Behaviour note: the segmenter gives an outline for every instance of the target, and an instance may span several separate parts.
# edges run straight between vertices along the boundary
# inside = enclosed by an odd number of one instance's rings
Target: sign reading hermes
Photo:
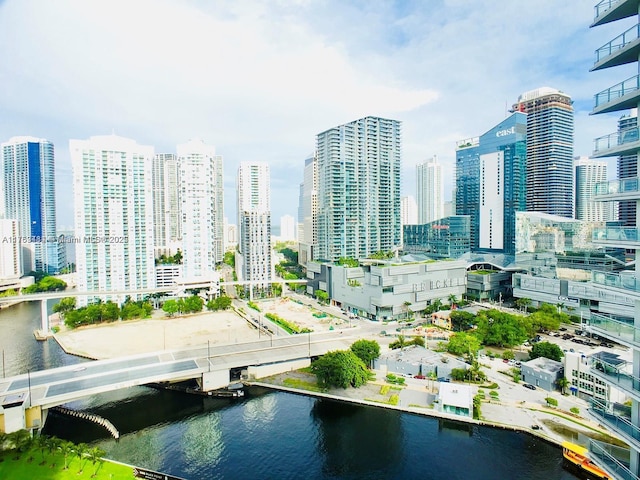
[[[510,135],[515,133],[515,126],[508,129],[506,129],[500,130],[496,132],[496,137],[501,137]]]

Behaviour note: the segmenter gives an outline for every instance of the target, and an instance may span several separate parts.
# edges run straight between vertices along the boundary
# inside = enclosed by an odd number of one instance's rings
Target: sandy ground
[[[324,331],[328,331],[331,327],[338,328],[345,326],[345,322],[341,319],[335,316],[328,314],[323,318],[314,317],[313,314],[323,314],[320,311],[308,306],[300,304],[289,298],[286,297],[277,299],[258,302],[258,304],[264,313],[273,313],[288,321],[292,322],[303,328],[309,328],[317,332]]]
[[[210,312],[171,318],[160,315],[155,318],[144,320],[123,321],[69,330],[63,327],[55,337],[65,350],[81,356],[97,359],[103,359],[167,349],[176,349],[187,346],[204,345],[208,342],[212,345],[251,341],[259,339],[258,331],[250,326],[242,317],[230,310],[222,312]]]

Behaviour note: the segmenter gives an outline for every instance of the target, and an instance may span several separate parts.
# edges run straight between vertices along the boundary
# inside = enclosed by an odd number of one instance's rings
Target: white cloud
[[[295,213],[304,158],[314,149],[315,133],[365,115],[380,115],[403,120],[405,190],[411,194],[414,165],[436,154],[444,165],[449,191],[453,184],[454,145],[457,139],[480,135],[499,122],[520,93],[546,84],[571,94],[576,102],[576,155],[590,152],[593,137],[615,131],[615,116],[596,118],[587,116],[594,93],[627,78],[620,71],[589,73],[595,49],[621,32],[620,25],[590,29],[593,1],[526,0],[510,2],[451,0],[443,2],[320,2],[304,1],[182,2],[166,0],[108,1],[61,0],[54,2],[11,0],[0,4],[0,81],[4,89],[0,101],[0,139],[23,133],[46,137],[56,143],[61,182],[68,176],[67,139],[114,132],[156,146],[156,151],[170,151],[189,138],[201,137],[224,156],[226,184],[232,187],[238,163],[243,160],[266,160],[272,165],[274,218]],[[230,187],[226,195],[227,215],[233,219],[234,192]],[[63,204],[69,204],[68,188],[58,188]]]

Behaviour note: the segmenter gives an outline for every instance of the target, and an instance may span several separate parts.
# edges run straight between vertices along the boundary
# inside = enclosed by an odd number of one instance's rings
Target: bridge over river
[[[246,369],[248,377],[256,379],[309,365],[311,357],[322,355],[328,351],[347,348],[356,338],[341,331],[330,332],[302,334],[245,343],[187,348],[104,360],[91,361],[77,365],[32,372],[0,380],[0,429],[7,433],[24,428],[40,428],[44,425],[48,409],[83,397],[144,384],[164,382],[175,382],[195,378],[204,392],[226,387],[231,383],[231,369]]]

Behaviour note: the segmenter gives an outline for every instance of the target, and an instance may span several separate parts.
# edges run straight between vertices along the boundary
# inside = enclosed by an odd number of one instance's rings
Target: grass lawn
[[[61,452],[50,453],[45,448],[44,457],[45,464],[41,464],[43,457],[40,449],[33,449],[21,454],[18,460],[16,460],[16,453],[10,451],[0,453],[0,479],[15,480],[71,480],[88,479],[101,480],[130,480],[134,478],[132,468],[106,461],[102,465],[94,464],[88,459],[82,459],[83,474],[77,474],[81,466],[81,461],[76,455],[68,455],[67,460],[68,469],[64,471],[65,459]],[[97,475],[93,476],[96,471]]]

